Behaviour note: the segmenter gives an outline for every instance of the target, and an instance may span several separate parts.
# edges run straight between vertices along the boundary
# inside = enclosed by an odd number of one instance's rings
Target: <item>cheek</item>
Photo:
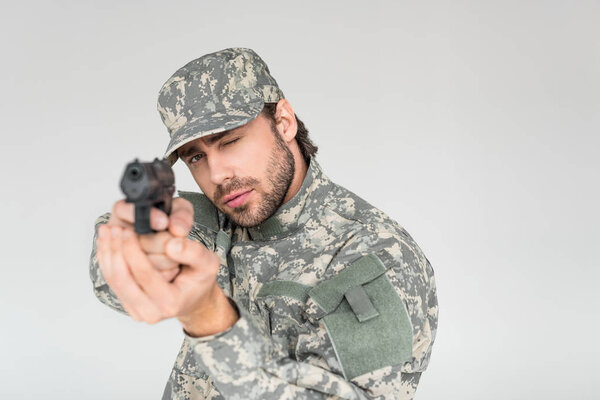
[[[203,193],[206,194],[212,201],[215,188],[215,185],[213,185],[207,172],[201,171],[196,171],[191,171],[194,179],[197,184]]]
[[[251,146],[247,146],[243,149],[236,153],[231,162],[233,169],[234,175],[241,178],[251,177],[263,181],[267,166],[267,162],[269,157],[269,149],[265,146],[260,146],[260,143],[256,143]]]
[[[252,174],[255,177],[262,181],[268,172],[269,161],[272,153],[272,143],[265,141],[256,141],[250,149],[246,153],[242,155],[243,160],[248,172]]]

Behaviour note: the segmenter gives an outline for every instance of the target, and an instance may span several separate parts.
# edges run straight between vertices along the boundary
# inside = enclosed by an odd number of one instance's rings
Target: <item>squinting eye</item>
[[[227,146],[225,145],[229,145],[234,143],[238,141],[239,139],[240,138],[235,138],[237,139],[234,139],[223,144],[223,145]]]

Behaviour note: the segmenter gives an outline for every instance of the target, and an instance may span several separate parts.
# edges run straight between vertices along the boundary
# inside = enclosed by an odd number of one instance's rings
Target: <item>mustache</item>
[[[258,184],[260,182],[255,178],[251,177],[239,178],[235,177],[226,185],[218,185],[215,190],[215,194],[214,196],[221,204],[223,198],[233,192],[243,189],[249,188]]]

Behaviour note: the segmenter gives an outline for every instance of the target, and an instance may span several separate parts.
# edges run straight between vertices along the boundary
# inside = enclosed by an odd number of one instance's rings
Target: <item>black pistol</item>
[[[150,226],[150,211],[152,207],[156,207],[169,215],[171,210],[173,194],[175,190],[175,184],[174,174],[168,162],[164,159],[155,158],[154,161],[145,163],[141,162],[137,159],[127,165],[120,183],[121,189],[126,197],[126,202],[135,203],[135,222],[134,226],[135,230],[138,234],[145,234],[155,232]]]

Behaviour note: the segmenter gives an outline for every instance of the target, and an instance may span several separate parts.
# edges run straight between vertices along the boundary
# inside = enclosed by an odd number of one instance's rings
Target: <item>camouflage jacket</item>
[[[383,213],[349,191],[331,182],[313,158],[300,191],[271,217],[258,226],[250,229],[236,227],[200,193],[179,192],[181,196],[191,201],[195,209],[195,225],[189,236],[216,252],[222,260],[217,282],[238,307],[240,318],[234,326],[225,332],[206,338],[185,337],[165,390],[164,399],[412,399],[421,375],[428,363],[437,325],[437,302],[433,271],[426,257],[405,230]],[[104,303],[118,310],[124,311],[100,274],[93,250],[90,271],[97,297]],[[107,221],[107,214],[97,220],[97,225]]]

